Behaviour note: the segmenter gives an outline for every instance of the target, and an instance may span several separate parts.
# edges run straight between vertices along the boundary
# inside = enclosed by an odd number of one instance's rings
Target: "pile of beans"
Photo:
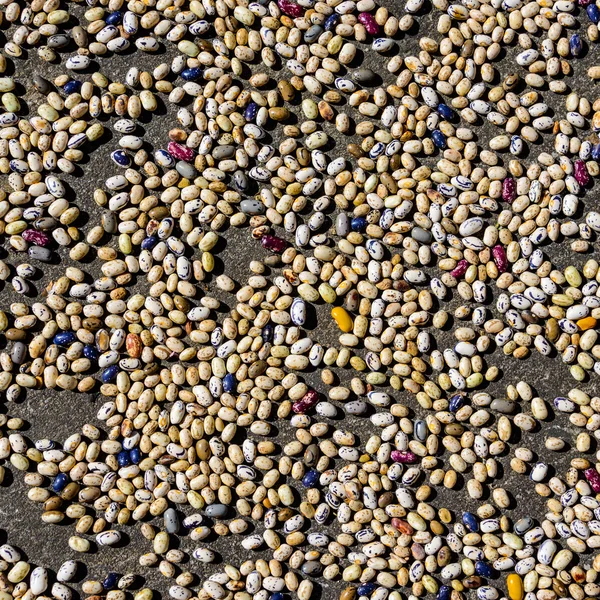
[[[49,598],[48,593],[54,598],[65,600],[70,600],[76,597],[72,588],[66,584],[79,577],[82,568],[76,560],[66,560],[54,575],[55,582],[51,584],[49,571],[43,567],[35,567],[23,557],[20,551],[10,544],[3,544],[0,548],[0,577],[2,588],[0,592],[5,600],[12,598]],[[114,573],[109,573],[102,582],[91,580],[84,581],[81,586],[83,593],[88,594],[97,594],[102,591],[108,600],[125,600],[126,596],[125,591],[130,588],[135,581],[135,575],[129,574],[120,577]],[[136,593],[134,597],[141,599],[149,596],[149,590],[143,589]]]
[[[591,190],[600,172],[600,99],[594,92],[600,69],[589,62],[599,40],[600,1],[572,0],[413,0],[376,4],[375,0],[166,0],[0,1],[7,32],[0,61],[0,240],[8,254],[0,264],[0,280],[9,284],[0,307],[0,389],[4,401],[35,403],[36,393],[75,392],[68,439],[27,439],[24,419],[0,414],[0,458],[23,479],[44,523],[70,527],[69,548],[56,549],[76,556],[124,543],[126,527],[136,526],[148,543],[139,555],[139,576],[154,567],[167,579],[172,600],[309,600],[320,595],[348,600],[464,600],[586,600],[600,595],[600,453],[600,398],[589,391],[600,371],[600,261],[596,259],[600,218]],[[0,600],[72,600],[77,563],[70,558],[55,574],[29,564],[14,547],[0,546]],[[116,566],[103,580],[85,580],[79,590],[89,600],[126,600],[153,600],[151,587],[132,587],[137,574],[118,575]],[[559,369],[567,386],[552,398],[539,398],[535,381],[523,381],[498,367],[531,357],[540,370]],[[81,425],[76,403],[97,397],[95,421]],[[169,125],[151,144],[143,127],[164,112]],[[107,179],[99,184],[88,160],[105,151]],[[232,557],[220,556],[213,541],[231,536]],[[77,176],[90,183],[87,199],[71,192]],[[119,80],[115,54],[133,64]],[[229,244],[239,265],[218,257]],[[23,75],[28,59],[35,63],[33,76]],[[540,497],[545,513],[531,508]]]

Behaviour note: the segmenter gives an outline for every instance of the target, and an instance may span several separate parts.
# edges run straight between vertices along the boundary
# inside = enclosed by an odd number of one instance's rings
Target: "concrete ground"
[[[156,570],[140,568],[137,561],[140,554],[151,551],[151,544],[142,538],[136,525],[123,527],[124,539],[131,541],[117,548],[103,548],[78,557],[68,547],[67,540],[74,532],[73,524],[66,522],[56,526],[44,525],[40,518],[41,509],[27,499],[21,472],[9,472],[0,492],[0,542],[8,541],[21,548],[32,563],[56,570],[67,558],[76,558],[85,564],[77,579],[101,578],[109,571],[138,573],[149,586],[166,596],[169,584]],[[26,436],[32,441],[47,437],[61,441],[88,422],[99,424],[95,416],[103,400],[95,395],[34,391],[19,401],[5,406],[7,414],[24,418],[27,422]],[[523,380],[534,387],[536,394],[548,401],[559,395],[565,395],[574,385],[566,366],[557,358],[547,359],[536,353],[522,363],[496,352],[485,357],[487,364],[499,366],[503,376],[486,389],[496,397],[504,397],[505,386]],[[69,200],[82,209],[81,228],[84,232],[99,221],[101,212],[93,201],[93,190],[119,171],[108,156],[116,147],[118,136],[107,131],[100,145],[88,156],[75,176],[60,176],[70,187]],[[225,231],[225,244],[218,256],[218,270],[222,270],[242,284],[245,280],[249,260],[264,257],[264,252],[246,229]],[[552,434],[566,438],[572,446],[578,432],[562,414],[542,424],[540,430],[513,440],[511,448],[523,445],[532,449],[560,475],[575,454],[570,450],[550,455],[544,448],[544,439]],[[499,485],[509,490],[515,500],[514,505],[507,513],[511,518],[529,514],[539,519],[543,518],[543,501],[535,494],[532,483],[526,477],[514,475],[509,465],[511,453],[500,458],[504,473],[491,486]],[[50,79],[65,71],[60,64],[42,64],[35,51],[29,50],[24,58],[14,61],[14,75],[22,86],[24,103],[33,111],[43,98],[31,87],[30,78],[37,73]],[[238,539],[218,538],[209,543],[220,555],[218,564],[203,566],[192,560],[183,567],[198,574],[199,580],[219,569],[219,562],[235,564],[265,554],[243,551]],[[148,149],[167,146],[166,131],[175,124],[175,108],[165,105],[163,97],[158,111],[150,120],[142,118],[144,140]],[[568,80],[572,88],[586,94],[592,103],[597,96],[596,85],[587,78],[586,71],[599,57],[594,46],[582,59],[570,61],[576,75]],[[404,55],[416,54],[419,35],[437,36],[432,12],[417,19],[416,31],[398,37],[398,52]],[[100,69],[113,80],[122,81],[130,64],[140,64],[139,55],[129,54],[97,59]],[[457,513],[478,507],[461,487],[453,492],[436,490],[435,506],[447,507]],[[337,345],[337,332],[325,307],[317,306],[318,330],[314,328],[311,335],[323,345]],[[40,294],[47,283],[60,275],[69,263],[68,252],[61,249],[61,264],[51,265],[37,264],[41,276],[33,283]],[[583,264],[588,256],[572,255],[568,243],[544,248],[558,267]],[[383,69],[387,61],[366,47],[356,62],[383,75],[387,84],[394,79]],[[337,421],[337,426],[358,431],[363,443],[373,429],[367,419]],[[339,135],[331,124],[324,125],[335,141],[329,156],[343,155],[349,139]],[[173,48],[168,46],[157,56],[142,56],[143,68],[150,70],[173,55]],[[564,98],[542,90],[543,98],[561,118],[564,114]],[[4,283],[0,293],[0,306],[6,311],[11,303],[22,300]],[[321,578],[323,598],[335,598],[344,586],[338,582],[325,584]],[[293,435],[286,423],[277,423],[277,443],[283,446]],[[513,47],[497,68],[504,75],[515,70]],[[5,242],[2,258],[14,266],[25,259],[12,252]],[[422,413],[409,395],[393,393],[396,400],[407,403],[418,414]],[[483,142],[498,132],[485,125],[478,129],[479,141]],[[436,341],[441,349],[453,343],[450,332],[442,332]],[[177,540],[181,547],[190,553],[197,545],[183,535]],[[305,380],[320,390],[324,390],[317,373],[307,373]],[[584,201],[586,208],[597,208],[596,190],[591,190]],[[579,387],[593,395],[598,387],[594,377]],[[403,14],[400,3],[395,0],[385,3],[393,14]],[[99,271],[98,260],[83,265],[93,278]],[[347,371],[338,373],[342,382],[348,381],[351,374]],[[549,136],[534,152],[547,147]],[[583,11],[580,21],[587,27],[588,20]],[[5,28],[0,35],[10,38],[11,31]],[[223,299],[230,308],[233,304],[231,296]],[[135,288],[143,291],[146,287],[140,281]],[[446,308],[450,309],[459,303],[452,301]],[[206,287],[213,294],[214,286],[209,283]],[[89,72],[77,77],[89,79]],[[0,184],[7,189],[6,177]],[[79,16],[82,7],[78,7],[74,13]],[[252,70],[264,68],[258,63]],[[114,246],[115,239],[105,242]],[[299,115],[298,106],[291,109]]]

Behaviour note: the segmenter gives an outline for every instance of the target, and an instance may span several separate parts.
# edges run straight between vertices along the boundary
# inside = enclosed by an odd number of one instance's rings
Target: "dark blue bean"
[[[363,217],[357,217],[352,219],[350,224],[352,231],[361,233],[365,231],[368,225],[367,220]]]
[[[449,409],[451,412],[455,412],[459,410],[464,404],[464,396],[461,394],[456,394],[450,398],[449,405]]]
[[[180,75],[184,80],[189,81],[195,81],[199,79],[202,75],[203,71],[201,68],[196,67],[192,67],[183,70]]]
[[[235,378],[233,374],[229,373],[223,378],[223,390],[225,393],[229,393],[234,391],[235,389]]]
[[[462,519],[465,526],[472,532],[479,532],[479,524],[476,516],[469,512],[464,512]]]
[[[104,589],[108,591],[116,587],[119,578],[118,574],[114,572],[110,572],[105,578],[102,583]]]
[[[156,236],[151,236],[144,239],[141,244],[142,249],[146,250],[150,250],[155,247],[159,240]]]
[[[89,359],[90,360],[97,360],[99,356],[99,353],[95,347],[91,345],[85,345],[83,349],[83,353],[84,357]]]
[[[327,18],[324,24],[324,29],[327,31],[333,31],[341,18],[341,15],[337,14],[332,14],[331,16]]]
[[[445,137],[442,133],[442,132],[438,130],[434,130],[431,134],[432,139],[436,147],[442,149],[446,148],[446,141]]]
[[[115,364],[108,367],[103,371],[101,376],[103,383],[108,383],[116,379],[117,375],[119,371],[119,365]]]
[[[448,105],[441,103],[437,106],[437,110],[441,117],[448,120],[453,118],[454,116],[454,112]]]
[[[125,467],[130,465],[130,459],[129,452],[124,450],[117,454],[117,460],[120,467]]]
[[[70,344],[76,341],[76,336],[74,332],[69,331],[65,331],[59,333],[55,335],[53,339],[53,343],[59,346],[65,346]]]
[[[315,486],[318,481],[320,476],[319,472],[313,469],[306,473],[302,480],[303,485],[307,488],[311,488]]]
[[[127,152],[123,150],[116,150],[111,153],[111,159],[119,166],[127,168],[131,165],[131,158]]]
[[[372,582],[367,582],[358,587],[357,594],[358,592],[358,596],[368,596],[372,594],[376,587],[376,584]]]
[[[52,484],[52,490],[58,493],[62,491],[66,486],[68,482],[68,476],[64,473],[59,473],[55,478]]]
[[[116,25],[122,22],[123,14],[119,11],[115,11],[111,13],[105,18],[106,25]]]
[[[583,51],[583,43],[581,38],[579,34],[575,34],[571,36],[569,41],[569,45],[572,55],[576,57],[580,56]]]
[[[78,93],[80,91],[82,84],[80,81],[74,80],[70,80],[63,86],[63,90],[66,95],[69,95],[74,93]]]

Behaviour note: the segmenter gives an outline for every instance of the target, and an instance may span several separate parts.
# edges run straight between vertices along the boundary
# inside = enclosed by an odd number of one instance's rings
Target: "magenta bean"
[[[292,17],[301,17],[304,13],[304,9],[299,5],[289,0],[277,0],[278,7],[286,14]]]
[[[194,157],[194,152],[192,149],[171,140],[168,144],[168,152],[175,158],[185,161],[191,161]]]
[[[309,390],[299,401],[295,402],[292,406],[292,410],[297,414],[304,414],[308,410],[318,403],[318,393],[314,390]]]
[[[583,6],[584,7],[588,6],[591,2],[591,0],[578,0],[578,2],[579,6]]]
[[[412,463],[416,462],[417,458],[413,452],[409,451],[391,450],[391,456],[392,460],[399,463]]]
[[[600,475],[595,468],[589,468],[584,471],[584,475],[595,493],[600,492]]]
[[[286,241],[281,238],[275,236],[269,235],[263,235],[261,239],[261,243],[262,247],[273,252],[282,253],[286,249],[287,245]]]
[[[363,13],[360,13],[358,18],[360,23],[364,26],[368,33],[372,35],[377,35],[379,32],[379,27],[373,15],[364,11]]]
[[[506,255],[504,248],[500,245],[496,245],[492,250],[493,258],[499,272],[502,273],[506,272],[508,263]]]
[[[450,274],[455,278],[460,277],[466,273],[468,267],[468,263],[466,259],[461,259],[457,264],[457,266],[452,270]]]
[[[517,190],[516,181],[512,178],[504,178],[502,186],[502,197],[505,202],[511,203],[515,200],[517,195],[516,190]]]
[[[590,180],[590,177],[586,166],[584,160],[576,160],[575,163],[574,174],[575,178],[580,185],[584,186],[588,184]]]
[[[30,242],[38,246],[46,246],[49,242],[49,238],[44,232],[28,229],[30,230],[26,230],[21,234],[23,239],[28,242]]]

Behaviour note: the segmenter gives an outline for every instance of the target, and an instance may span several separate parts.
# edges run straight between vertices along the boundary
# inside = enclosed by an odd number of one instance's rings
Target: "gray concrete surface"
[[[138,567],[137,560],[141,553],[151,551],[151,544],[142,538],[136,525],[126,526],[122,531],[131,542],[118,548],[104,548],[85,556],[76,556],[67,545],[68,537],[74,533],[73,524],[65,522],[56,526],[44,525],[40,519],[40,507],[28,501],[21,474],[13,471],[7,478],[0,491],[0,528],[8,533],[8,540],[21,548],[32,563],[56,570],[63,560],[76,557],[87,566],[78,579],[100,578],[109,571],[136,572],[146,579],[146,583],[165,596],[170,583],[154,570]],[[9,415],[23,417],[28,423],[25,435],[31,440],[47,437],[61,441],[87,422],[98,423],[94,415],[103,400],[93,395],[35,391],[4,409]],[[523,379],[532,385],[538,395],[547,400],[566,393],[575,383],[568,374],[568,367],[556,359],[544,359],[537,354],[519,363],[496,352],[485,357],[488,365],[498,365],[504,376],[486,389],[496,397],[503,397],[505,386]],[[109,159],[109,154],[116,146],[117,136],[107,133],[102,144],[85,160],[78,175],[61,177],[70,185],[70,200],[82,208],[81,229],[86,231],[99,221],[100,212],[92,200],[93,189],[119,170]],[[249,259],[266,255],[259,244],[251,238],[247,229],[225,232],[226,245],[218,257],[221,268],[236,280],[243,283]],[[544,450],[543,441],[548,435],[562,435],[572,444],[578,431],[561,415],[543,424],[539,431],[514,439],[511,447],[525,445],[533,449],[560,474],[574,455],[571,450],[551,455]],[[509,467],[510,453],[500,458],[504,471],[502,477],[493,483],[509,490],[515,500],[515,507],[506,513],[513,518],[527,513],[539,518],[543,515],[543,501],[533,491],[533,485],[527,478],[515,475]],[[42,64],[33,49],[24,59],[14,61],[16,78],[24,85],[24,100],[32,110],[43,100],[28,82],[36,72],[50,78],[63,72],[62,66]],[[139,56],[132,54],[97,59],[102,71],[114,80],[123,80],[129,64],[141,64],[149,70],[172,55],[171,47],[159,56]],[[147,148],[166,146],[166,132],[175,122],[173,108],[163,104],[151,120],[142,121]],[[599,56],[595,46],[583,59],[571,62],[576,74],[569,82],[574,89],[586,92],[591,102],[598,93],[586,76],[588,66],[595,63]],[[435,20],[431,14],[417,18],[418,25],[412,35],[398,35],[399,52],[406,55],[418,52],[416,43],[420,35],[438,36],[433,32]],[[236,538],[219,538],[210,543],[224,562],[235,564],[261,554],[243,551]],[[445,506],[458,513],[466,508],[476,509],[462,486],[453,492],[436,490],[435,504],[439,507]],[[318,328],[312,334],[322,344],[336,344],[337,334],[325,307],[318,306]],[[588,256],[571,256],[567,243],[545,248],[557,266],[582,265]],[[67,251],[61,250],[61,265],[37,265],[43,272],[35,283],[40,293],[47,283],[60,274],[69,261]],[[363,64],[383,74],[388,84],[392,79],[383,67],[385,61],[366,47]],[[338,135],[330,123],[324,127],[333,137],[335,145],[329,153],[332,157],[343,154],[348,139]],[[372,430],[367,420],[337,424],[360,432],[363,442]],[[183,566],[202,577],[219,569],[219,564],[203,567],[193,560]],[[564,114],[564,98],[542,91],[543,98],[560,115]],[[0,293],[1,306],[5,310],[11,302],[22,300],[4,283]],[[340,583],[325,583],[321,579],[323,598],[335,598],[342,587]],[[287,425],[278,423],[277,443],[282,445],[291,439],[292,433]],[[503,74],[514,71],[514,47],[498,67]],[[23,258],[11,252],[5,242],[2,258],[16,266]],[[418,414],[422,413],[409,395],[393,393],[396,399],[407,404]],[[494,134],[491,128],[486,125],[478,129],[480,143]],[[447,347],[452,338],[450,332],[442,332],[438,339],[439,348]],[[579,387],[592,394],[597,391],[597,380],[593,378]],[[323,390],[317,373],[308,373],[305,380]],[[179,541],[181,548],[190,551],[196,546],[184,535]],[[595,189],[583,200],[586,206],[595,206],[597,194]],[[97,261],[84,265],[92,277],[98,273],[98,265]],[[384,2],[396,14],[401,14],[400,2]],[[341,381],[348,381],[351,374],[347,371],[337,373]],[[232,297],[223,299],[232,307]],[[582,21],[587,27],[587,19],[583,12]],[[3,177],[0,186],[7,188]],[[80,79],[89,78],[89,74],[83,74]],[[106,242],[114,246],[116,239]],[[3,532],[0,543],[7,538]]]

